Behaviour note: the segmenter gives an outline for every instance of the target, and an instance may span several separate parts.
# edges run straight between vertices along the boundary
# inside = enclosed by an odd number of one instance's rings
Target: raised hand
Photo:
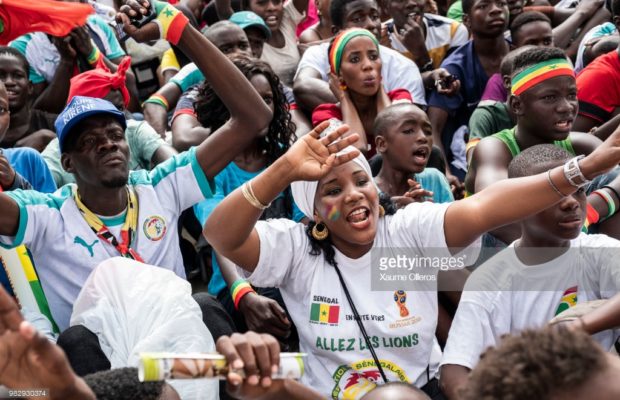
[[[52,42],[58,51],[61,59],[70,62],[74,62],[77,52],[71,44],[71,37],[72,36],[68,35],[64,37],[53,37]]]
[[[77,51],[85,57],[89,56],[93,50],[93,44],[90,37],[89,33],[85,27],[78,27],[69,32],[72,39],[72,43]]]
[[[145,42],[158,39],[162,37],[159,26],[155,22],[151,22],[139,28],[132,24],[132,19],[137,20],[151,12],[149,1],[145,0],[123,0],[124,5],[120,7],[119,12],[116,16],[116,22],[123,24],[123,30],[137,42]]]
[[[74,373],[64,353],[61,349],[35,330],[30,324],[23,319],[16,304],[10,296],[0,286],[0,384],[12,389],[34,388],[49,389],[50,399],[95,399],[94,394],[81,378]]]
[[[342,137],[347,133],[349,129],[347,125],[342,125],[332,132],[322,137],[322,133],[329,125],[329,121],[325,121],[316,127],[308,134],[301,137],[283,156],[290,167],[291,173],[292,181],[307,181],[318,180],[325,176],[332,168],[345,163],[355,158],[360,154],[358,150],[353,150],[345,154],[339,155],[335,155],[341,150],[353,144],[359,139],[359,135],[355,133],[345,137]]]

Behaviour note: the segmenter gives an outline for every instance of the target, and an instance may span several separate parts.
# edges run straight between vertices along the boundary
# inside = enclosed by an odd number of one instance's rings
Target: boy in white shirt
[[[522,236],[509,247],[489,260],[473,273],[468,280],[452,325],[442,360],[441,383],[443,391],[451,399],[459,398],[456,393],[467,381],[469,373],[477,364],[481,353],[488,347],[497,345],[502,335],[543,326],[556,315],[580,302],[610,298],[620,290],[620,270],[613,256],[620,255],[620,242],[604,235],[587,235],[580,233],[586,216],[586,196],[583,188],[573,195],[564,197],[554,206],[521,221]],[[546,144],[531,147],[514,158],[509,167],[509,178],[528,176],[541,173],[563,163],[571,157],[566,151],[553,145]],[[596,335],[595,339],[607,349],[611,347],[615,338],[614,332],[606,331]]]

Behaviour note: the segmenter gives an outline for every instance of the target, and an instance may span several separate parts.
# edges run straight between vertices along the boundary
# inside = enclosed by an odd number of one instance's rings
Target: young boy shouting
[[[407,103],[399,103],[386,108],[378,114],[374,126],[376,148],[381,155],[383,160],[381,169],[375,180],[381,191],[391,196],[397,207],[403,207],[412,202],[419,201],[433,201],[437,203],[450,202],[454,200],[450,187],[445,176],[438,170],[434,168],[426,168],[432,148],[432,130],[430,122],[426,114],[417,106]]]
[[[580,232],[586,216],[586,192],[582,189],[572,195],[564,197],[555,205],[520,222],[522,235],[518,240],[477,269],[468,280],[452,325],[442,361],[442,386],[451,399],[458,398],[455,393],[467,382],[469,371],[475,367],[481,354],[487,347],[496,345],[502,335],[543,326],[556,315],[580,302],[610,298],[620,290],[620,277],[617,266],[617,257],[620,253],[620,242],[604,235],[587,235]],[[551,144],[532,146],[515,157],[509,167],[509,178],[529,176],[542,173],[566,162],[571,156],[567,151]],[[606,349],[610,348],[616,336],[614,332],[608,330],[594,336]]]

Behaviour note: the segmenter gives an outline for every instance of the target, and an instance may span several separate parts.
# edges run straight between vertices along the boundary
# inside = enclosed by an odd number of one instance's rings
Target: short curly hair
[[[161,397],[165,383],[164,381],[150,382],[140,382],[138,378],[138,368],[120,368],[99,372],[84,376],[85,383],[92,389],[98,400],[129,400],[133,399],[150,400],[157,400]]]
[[[527,330],[516,336],[504,336],[498,347],[489,349],[482,355],[479,363],[472,372],[467,385],[462,393],[462,400],[499,400],[546,399],[561,392],[579,388],[607,366],[606,354],[600,346],[584,331],[570,331],[560,326],[558,327],[549,327],[539,330]]]

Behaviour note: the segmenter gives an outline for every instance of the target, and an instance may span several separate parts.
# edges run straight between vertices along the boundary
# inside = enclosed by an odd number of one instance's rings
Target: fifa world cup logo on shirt
[[[403,290],[398,290],[394,292],[394,300],[399,308],[401,317],[405,317],[409,315],[409,311],[405,305],[407,296],[405,291]]]

